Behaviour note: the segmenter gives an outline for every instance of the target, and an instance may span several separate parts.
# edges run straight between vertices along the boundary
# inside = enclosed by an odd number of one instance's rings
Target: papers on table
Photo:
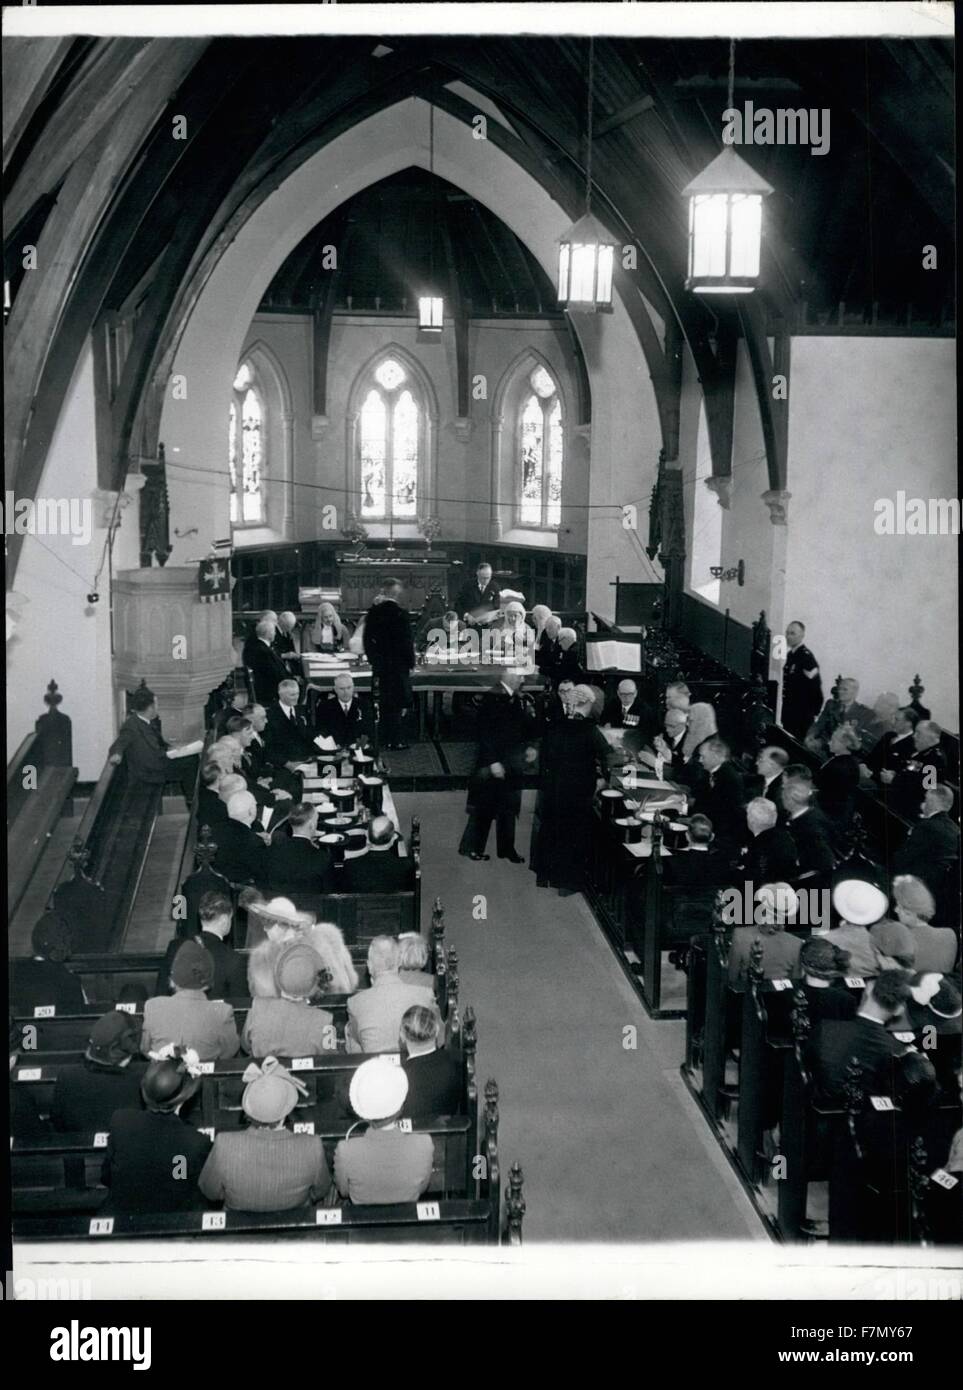
[[[644,840],[634,844],[624,844],[623,848],[635,857],[642,858],[652,857],[652,844],[651,840]],[[661,848],[661,853],[660,857],[671,857],[671,852],[663,845]]]
[[[329,736],[319,735],[314,740],[315,745],[320,751],[329,753],[334,751],[338,746],[337,742],[333,737]]]
[[[611,671],[642,672],[642,648],[640,639],[626,641],[609,638],[599,638],[592,634],[587,634],[585,645],[587,667],[588,671]]]

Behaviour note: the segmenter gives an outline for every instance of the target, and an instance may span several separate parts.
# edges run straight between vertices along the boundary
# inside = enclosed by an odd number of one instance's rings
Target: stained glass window
[[[520,478],[519,525],[558,526],[561,521],[561,505],[564,441],[562,410],[556,383],[544,367],[538,366],[530,373],[528,381],[533,393],[522,398],[519,421]]]
[[[386,429],[387,411],[381,395],[373,388],[367,395],[361,414],[361,461],[362,517],[384,516],[385,512],[386,482]]]
[[[262,398],[257,387],[255,373],[249,363],[243,363],[239,369],[233,383],[234,395],[230,405],[228,445],[228,457],[230,484],[230,517],[232,525],[258,524],[264,521],[263,477],[265,458],[265,416]],[[240,479],[237,473],[240,459]]]
[[[233,525],[237,522],[237,474],[236,470],[237,454],[237,408],[233,399],[230,406],[229,429],[229,452],[228,456],[230,481],[230,520]]]
[[[386,358],[373,372],[373,384],[365,397],[360,416],[359,444],[361,504],[360,511],[362,519],[413,519],[417,516],[419,463],[423,425],[421,409],[411,386],[406,384],[410,374],[393,358]]]

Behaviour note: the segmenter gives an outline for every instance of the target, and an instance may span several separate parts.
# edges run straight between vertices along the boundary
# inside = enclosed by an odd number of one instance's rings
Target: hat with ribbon
[[[295,1107],[299,1096],[307,1095],[307,1087],[274,1057],[267,1057],[260,1064],[252,1062],[245,1070],[242,1077],[245,1087],[242,1098],[242,1109],[249,1118],[260,1124],[275,1125],[280,1124]]]

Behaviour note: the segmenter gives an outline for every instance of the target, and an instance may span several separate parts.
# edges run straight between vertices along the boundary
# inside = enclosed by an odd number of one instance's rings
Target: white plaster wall
[[[937,720],[956,733],[959,729],[958,664],[958,538],[951,536],[878,536],[874,530],[874,501],[903,489],[908,496],[952,498],[956,493],[955,342],[945,339],[805,337],[793,339],[790,393],[789,510],[786,617],[807,623],[807,640],[820,662],[827,687],[837,673],[856,675],[870,704],[883,689],[907,698],[906,687],[918,671],[927,690],[923,698]]]
[[[263,290],[291,250],[318,221],[363,188],[407,167],[428,168],[427,107],[414,97],[353,127],[293,172],[246,223],[215,268],[183,334],[173,372],[186,378],[186,400],[166,399],[160,435],[167,447],[172,529],[199,525],[198,545],[228,534],[228,496],[223,438],[230,381]],[[578,317],[577,327],[590,378],[593,406],[588,589],[589,606],[605,612],[613,608],[609,583],[618,571],[624,580],[644,577],[639,549],[646,536],[646,513],[660,445],[655,397],[639,344],[620,301],[610,315]],[[434,171],[486,205],[514,231],[554,278],[557,240],[570,220],[530,176],[490,142],[473,140],[470,129],[440,110],[435,112]],[[639,505],[642,536],[634,538],[622,527],[621,506],[628,501]],[[176,544],[170,563],[181,564],[197,552],[189,542],[186,550]]]
[[[89,545],[74,545],[70,536],[25,536],[16,578],[16,591],[29,600],[16,633],[6,646],[7,753],[10,757],[44,711],[43,696],[50,680],[55,678],[63,694],[61,710],[73,720],[73,758],[81,780],[93,781],[100,775],[116,726],[111,674],[109,584],[106,569],[99,583],[100,601],[95,607],[85,602],[104,550],[106,531],[99,526],[99,508],[91,504],[93,528]],[[97,485],[93,359],[89,342],[79,360],[48,450],[37,497],[86,499]],[[140,561],[136,502],[126,510],[114,544],[114,570],[136,567]]]

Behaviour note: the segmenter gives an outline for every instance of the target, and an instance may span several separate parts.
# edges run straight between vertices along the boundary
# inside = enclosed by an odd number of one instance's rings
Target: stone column
[[[786,490],[770,490],[761,495],[769,510],[772,527],[772,539],[770,581],[770,606],[766,617],[772,635],[783,634],[788,616],[785,611],[786,571],[788,544],[788,503],[792,495]],[[770,654],[769,678],[780,682],[779,705],[781,714],[781,686],[784,658],[776,655],[782,645],[773,641]]]
[[[203,709],[209,694],[234,667],[235,657],[231,641],[231,601],[202,603],[198,591],[197,567],[169,567],[119,571],[113,581],[114,660],[113,675],[115,691],[134,690],[143,679],[156,694],[165,737],[176,744],[203,736]]]

